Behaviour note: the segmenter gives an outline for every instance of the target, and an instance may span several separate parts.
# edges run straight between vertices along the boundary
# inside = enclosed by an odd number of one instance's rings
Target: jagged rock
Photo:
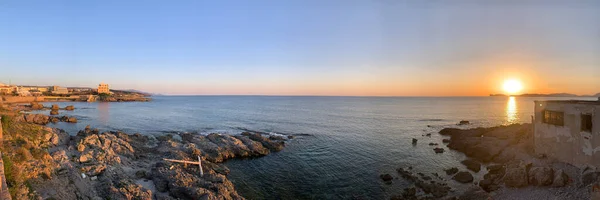
[[[435,153],[444,153],[445,150],[442,148],[434,148],[433,151],[434,149]]]
[[[461,183],[469,183],[473,182],[473,176],[468,172],[459,172],[452,178],[455,180]]]
[[[91,152],[87,152],[89,153],[83,154],[79,157],[79,162],[81,163],[85,163],[89,162],[93,160],[93,157]]]
[[[81,168],[82,172],[83,172],[88,176],[92,177],[93,176],[97,176],[101,174],[106,170],[107,166],[104,164],[97,164],[99,165],[86,166]]]
[[[569,179],[567,174],[561,169],[554,171],[554,179],[552,183],[552,186],[555,187],[561,187],[565,186],[568,182]]]
[[[478,162],[471,159],[466,159],[468,160],[463,160],[461,163],[465,165],[467,168],[468,169],[475,172],[479,172],[481,168],[481,164]]]
[[[50,122],[50,117],[46,115],[40,114],[24,114],[20,121],[24,121],[24,122],[37,124],[41,125],[45,125]]]
[[[528,184],[532,185],[543,186],[551,185],[553,181],[554,177],[553,178],[554,173],[553,169],[549,167],[533,167],[529,170],[528,175]]]
[[[264,146],[270,150],[273,151],[279,151],[283,149],[285,144],[283,141],[279,141],[279,142],[272,141],[267,138],[263,137],[260,133],[253,133],[245,132],[241,134],[248,137],[252,140],[259,142]]]
[[[447,169],[445,171],[447,175],[451,175],[455,174],[459,171],[458,168],[454,167],[453,168]]]
[[[142,186],[130,182],[125,180],[121,180],[117,186],[119,188],[117,188],[113,186],[109,188],[110,193],[108,195],[107,199],[132,199],[149,200],[153,199],[153,195],[151,191],[142,187]]]
[[[65,109],[66,110],[71,111],[75,109],[73,105],[68,105],[70,106],[66,106]]]

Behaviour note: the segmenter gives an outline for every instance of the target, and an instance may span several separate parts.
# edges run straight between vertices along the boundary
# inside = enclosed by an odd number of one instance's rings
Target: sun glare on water
[[[503,86],[504,91],[508,93],[509,94],[514,94],[522,90],[523,88],[523,87],[520,81],[516,80],[505,80]]]

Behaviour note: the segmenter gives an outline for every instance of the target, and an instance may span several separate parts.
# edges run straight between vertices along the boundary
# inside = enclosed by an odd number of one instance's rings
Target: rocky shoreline
[[[432,148],[437,154],[451,149],[462,153],[468,158],[459,162],[463,165],[447,169],[440,173],[445,175],[432,174],[432,176],[424,175],[411,167],[397,168],[397,175],[385,174],[381,175],[382,181],[392,181],[395,176],[411,182],[412,186],[396,192],[397,196],[392,196],[391,199],[511,199],[528,199],[532,197],[523,194],[535,190],[536,198],[543,199],[553,198],[558,199],[590,199],[590,184],[597,181],[600,173],[594,170],[584,169],[583,170],[571,165],[559,162],[534,154],[533,145],[532,124],[513,124],[506,126],[499,126],[487,128],[459,129],[455,128],[445,128],[438,132],[444,137],[440,142],[446,144],[448,149],[438,147]],[[456,184],[465,184],[468,189],[450,194],[457,189],[449,187],[450,180]],[[417,145],[417,139],[412,139],[413,145]],[[431,143],[430,146],[437,146],[437,143]]]
[[[25,176],[20,180],[10,177],[9,185],[13,199],[188,199],[245,199],[238,194],[233,185],[226,177],[230,170],[221,163],[229,159],[239,158],[258,157],[282,150],[285,145],[286,137],[264,135],[260,133],[248,131],[238,135],[216,134],[203,135],[190,133],[178,134],[169,134],[157,137],[119,132],[102,132],[89,126],[72,136],[61,130],[42,126],[52,121],[53,117],[40,114],[16,114],[9,120],[8,133],[4,137],[4,143],[14,148],[3,151],[7,154],[5,160],[13,161],[10,171],[21,170],[18,174]],[[169,162],[165,159],[183,160],[197,162],[200,157],[202,161],[202,176],[198,165]],[[24,134],[25,130],[37,129],[35,133]],[[34,150],[40,156],[23,156],[22,154],[33,154]]]

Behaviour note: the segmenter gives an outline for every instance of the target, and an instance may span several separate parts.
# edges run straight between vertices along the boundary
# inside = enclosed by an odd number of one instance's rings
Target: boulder
[[[470,124],[470,122],[466,120],[462,120],[457,124],[460,125],[466,125]]]
[[[481,168],[481,164],[480,163],[476,161],[471,159],[466,159],[468,160],[463,160],[461,163],[465,165],[467,168],[468,169],[475,172],[479,172]]]
[[[66,110],[71,111],[75,109],[73,105],[68,105],[70,106],[66,106],[65,109]]]
[[[77,119],[74,117],[68,117],[68,120],[67,118],[66,122],[71,123],[77,123]]]
[[[429,143],[430,146],[437,146],[439,144],[437,143]]]
[[[453,178],[453,180],[456,180],[457,182],[464,183],[469,183],[473,182],[473,176],[468,172],[458,172]]]
[[[50,117],[46,115],[40,114],[24,114],[22,120],[23,120],[28,123],[32,123],[42,125],[44,125],[50,122]]]
[[[527,186],[528,184],[528,171],[530,164],[525,164],[521,163],[519,164],[513,164],[508,166],[505,172],[505,174],[503,178],[504,182],[507,187],[514,187],[518,188]]]
[[[50,113],[50,115],[58,115],[59,114],[58,110],[51,110]]]
[[[442,148],[434,148],[433,151],[434,149],[435,153],[444,153],[445,150]]]
[[[590,184],[594,183],[599,180],[600,176],[600,172],[599,171],[591,170],[584,170],[581,177],[581,183],[585,186],[589,185]]]
[[[389,174],[381,174],[380,177],[383,181],[388,182],[392,181],[393,179],[393,177]]]
[[[443,139],[442,142],[445,143],[450,143],[450,139]]]
[[[51,108],[53,110],[59,110],[60,109],[58,105],[59,104],[53,104]]]
[[[37,102],[31,102],[30,106],[31,106],[32,109],[37,110],[43,109],[44,107],[43,105]]]
[[[417,144],[418,140],[414,138],[412,138],[412,144],[415,145]]]
[[[552,187],[562,187],[566,185],[567,184],[569,179],[566,173],[561,169],[554,171],[554,179],[552,182]]]
[[[454,167],[453,168],[447,169],[445,171],[447,175],[451,175],[455,174],[459,171],[458,168]]]
[[[479,185],[483,190],[487,192],[491,192],[496,190],[499,189],[499,186],[495,184],[494,183],[492,180],[488,179],[484,179],[478,182]]]
[[[554,173],[553,169],[549,167],[533,167],[529,170],[528,175],[528,182],[530,185],[543,186],[547,186],[552,184],[554,177],[553,178]]]

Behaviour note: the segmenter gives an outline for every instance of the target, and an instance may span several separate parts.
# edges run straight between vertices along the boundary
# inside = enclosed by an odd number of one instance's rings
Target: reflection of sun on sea
[[[518,123],[519,117],[518,119],[517,112],[517,106],[515,98],[515,97],[510,96],[512,97],[509,97],[506,108],[507,122],[510,124],[514,123]]]

